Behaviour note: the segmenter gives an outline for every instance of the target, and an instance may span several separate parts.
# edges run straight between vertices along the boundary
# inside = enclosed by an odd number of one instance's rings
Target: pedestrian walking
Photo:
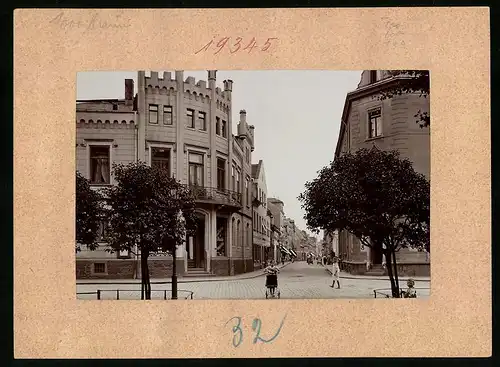
[[[338,285],[338,289],[340,289],[340,284],[339,280],[340,274],[339,259],[336,257],[333,258],[332,273],[332,284],[330,287],[334,288],[335,284],[336,281]]]

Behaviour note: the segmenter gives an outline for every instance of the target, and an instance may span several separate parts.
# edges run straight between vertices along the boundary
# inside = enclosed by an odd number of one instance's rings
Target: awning
[[[281,253],[282,252],[283,252],[287,254],[290,254],[290,251],[286,248],[282,246],[280,246]]]

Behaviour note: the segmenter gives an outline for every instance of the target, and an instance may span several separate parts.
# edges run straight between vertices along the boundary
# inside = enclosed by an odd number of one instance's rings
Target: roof
[[[408,77],[398,75],[389,78],[383,79],[375,83],[370,84],[366,86],[361,87],[347,94],[342,115],[339,134],[336,146],[335,153],[335,158],[339,156],[340,152],[341,145],[343,140],[347,125],[347,118],[348,118],[352,101],[374,94],[395,84],[401,79],[408,79]]]
[[[252,164],[252,176],[253,178],[257,178],[259,177],[262,164],[263,161],[261,160],[258,161],[260,162],[256,164]]]

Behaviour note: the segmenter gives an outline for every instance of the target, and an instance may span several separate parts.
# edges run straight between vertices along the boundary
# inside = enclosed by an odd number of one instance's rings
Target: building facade
[[[271,235],[270,240],[271,244],[272,258],[275,262],[279,263],[281,260],[282,234],[283,230],[284,214],[284,203],[280,200],[276,198],[268,198],[268,214],[270,218],[271,230]]]
[[[253,270],[252,246],[253,242],[252,153],[254,149],[254,127],[246,122],[246,111],[240,111],[240,120],[237,124],[237,130],[233,132],[232,109],[232,80],[224,80],[222,89],[216,86],[216,70],[209,70],[208,81],[196,81],[192,76],[185,79],[183,71],[176,71],[173,79],[171,72],[164,72],[162,78],[154,71],[148,77],[144,71],[138,71],[137,84],[137,93],[134,97],[134,80],[125,79],[125,99],[81,101],[76,105],[76,169],[91,181],[92,187],[96,189],[113,184],[112,163],[127,163],[141,161],[162,167],[178,180],[192,189],[196,197],[198,222],[197,234],[187,238],[184,244],[177,249],[176,258],[178,273],[183,274],[205,274],[232,275]],[[107,245],[103,242],[97,251],[83,251],[77,254],[76,265],[77,278],[107,277],[116,278],[132,278],[140,275],[138,255],[129,253],[111,254],[105,251]],[[170,255],[158,253],[150,257],[150,277],[169,277],[173,259]]]
[[[263,161],[261,160],[256,164],[252,164],[253,194],[253,240],[254,268],[258,269],[263,267],[271,257],[270,230],[270,216],[268,212],[267,197],[267,186]]]
[[[422,97],[417,93],[412,93],[397,95],[389,99],[383,100],[376,98],[381,91],[395,84],[400,76],[391,76],[387,70],[364,70],[361,76],[361,80],[356,90],[347,94],[343,112],[340,131],[335,152],[335,159],[346,152],[353,152],[358,149],[376,147],[381,150],[398,150],[403,158],[408,158],[413,164],[414,170],[430,178],[430,132],[428,127],[420,128],[416,121],[416,115],[418,111],[429,112],[429,99]],[[384,274],[385,257],[380,253],[362,245],[354,235],[344,232],[326,234],[334,252],[344,258],[344,268],[352,273],[363,274]],[[402,249],[397,254],[398,269],[400,275],[430,275],[429,257],[427,253],[411,249]]]

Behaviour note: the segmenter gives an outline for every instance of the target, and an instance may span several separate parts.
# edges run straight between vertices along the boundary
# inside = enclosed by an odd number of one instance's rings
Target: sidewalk
[[[263,268],[255,271],[231,276],[216,276],[194,277],[185,277],[179,276],[177,283],[188,283],[205,282],[228,281],[251,279],[264,276]],[[117,283],[141,284],[141,279],[77,279],[75,284],[119,284]],[[155,278],[151,279],[151,284],[167,284],[171,283],[171,277],[166,278]],[[287,262],[283,265],[277,265],[281,269],[292,263],[291,262]]]
[[[341,271],[340,279],[356,279],[377,280],[387,280],[389,276],[379,276],[359,275],[355,275]],[[406,277],[408,276],[401,276],[397,278],[402,281],[406,281],[410,278],[416,281],[429,282],[431,281],[430,277],[422,276]],[[332,274],[330,267],[327,267],[322,264],[321,264],[330,275]]]

